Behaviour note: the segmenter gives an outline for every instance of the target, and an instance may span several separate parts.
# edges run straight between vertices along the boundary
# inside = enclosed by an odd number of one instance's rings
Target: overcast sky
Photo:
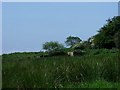
[[[93,2],[87,3],[89,2],[83,3],[82,2],[76,3],[72,3],[74,2],[68,3],[51,3],[40,3],[42,2],[36,3],[27,3],[23,2],[25,3],[3,3],[2,6],[2,16],[3,14],[2,21],[3,26],[2,28],[3,32],[2,41],[2,45],[3,53],[20,52],[29,51],[31,52],[38,51],[42,50],[42,44],[47,41],[57,41],[64,44],[64,42],[68,36],[72,35],[73,36],[77,36],[81,38],[82,40],[86,40],[90,37],[96,34],[99,29],[105,24],[107,19],[118,15],[118,3],[116,2],[97,3]]]

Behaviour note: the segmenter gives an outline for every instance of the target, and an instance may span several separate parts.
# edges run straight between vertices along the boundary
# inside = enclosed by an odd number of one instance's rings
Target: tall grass
[[[120,64],[119,66],[120,61],[118,57],[119,57],[118,53],[114,52],[115,53],[111,52],[105,53],[100,52],[96,54],[95,53],[96,51],[94,50],[92,54],[87,54],[83,56],[77,56],[73,57],[63,56],[37,58],[35,58],[35,55],[39,55],[38,53],[36,54],[29,54],[25,53],[17,54],[19,53],[13,54],[3,55],[3,59],[2,63],[3,69],[2,73],[3,75],[3,88],[49,88],[66,87],[65,85],[68,83],[77,83],[81,84],[87,82],[92,82],[101,80],[105,80],[107,82],[115,83],[119,83],[120,79]]]

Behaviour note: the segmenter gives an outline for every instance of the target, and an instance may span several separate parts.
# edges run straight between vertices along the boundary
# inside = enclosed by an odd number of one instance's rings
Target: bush
[[[114,36],[114,41],[117,48],[120,49],[120,29]]]
[[[100,54],[100,51],[97,51],[93,53],[93,55],[97,55]]]
[[[63,51],[63,50],[59,50],[57,51],[53,51],[49,52],[49,55],[52,56],[59,56],[66,55],[68,54]]]
[[[72,47],[72,48],[76,50],[80,49],[81,50],[85,49],[85,47],[82,43],[78,43],[76,44]]]
[[[49,54],[42,54],[44,55],[40,55],[40,57],[49,57]]]
[[[74,55],[84,55],[85,53],[85,51],[81,50],[75,50],[74,53]]]

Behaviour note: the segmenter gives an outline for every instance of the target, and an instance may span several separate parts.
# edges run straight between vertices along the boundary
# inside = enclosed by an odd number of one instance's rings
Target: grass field
[[[35,57],[39,55],[42,53],[20,53],[6,54],[2,55],[2,75],[3,81],[2,79],[3,88],[120,88],[120,66],[119,53],[118,51],[113,49],[113,50],[102,49],[100,50],[96,49],[98,50],[87,50],[87,52],[85,55],[81,56],[76,56],[72,57],[66,56],[61,56],[47,57],[37,58]]]

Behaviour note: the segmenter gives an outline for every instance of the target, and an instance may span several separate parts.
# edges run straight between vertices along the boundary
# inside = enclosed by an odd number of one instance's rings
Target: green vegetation
[[[58,88],[56,87],[63,88],[75,88],[73,87],[80,88],[78,87],[87,88],[113,88],[118,88],[120,83],[119,84],[120,78],[120,65],[119,67],[120,60],[118,59],[119,57],[119,52],[115,49],[111,50],[105,49],[92,49],[91,50],[87,50],[87,52],[85,55],[81,56],[70,57],[68,56],[56,56],[50,57],[36,58],[39,54],[43,54],[41,53],[18,53],[8,54],[3,55],[3,88],[50,88]]]
[[[76,44],[81,42],[82,40],[78,37],[71,36],[67,37],[65,42],[67,46],[70,46],[71,47]]]
[[[120,49],[120,29],[114,36],[114,41],[116,45],[117,48]]]
[[[47,42],[43,44],[43,49],[47,50],[49,52],[54,51],[58,50],[57,51],[65,48],[64,47],[63,45],[58,43],[59,42],[55,42],[51,41],[52,42]]]
[[[85,83],[86,82],[82,83],[70,83],[66,85],[65,84],[65,88],[112,88],[110,89],[116,88],[120,88],[120,83],[116,83],[108,82],[104,80],[97,80],[93,82],[89,82]]]
[[[116,16],[118,17],[113,17],[112,19],[108,19],[106,24],[102,27],[100,29],[98,32],[98,34],[94,36],[94,43],[96,48],[106,48],[110,49],[119,45],[117,44],[120,44],[120,43],[116,43],[119,42],[118,38],[120,38],[120,35],[116,34],[120,32],[120,16]]]

